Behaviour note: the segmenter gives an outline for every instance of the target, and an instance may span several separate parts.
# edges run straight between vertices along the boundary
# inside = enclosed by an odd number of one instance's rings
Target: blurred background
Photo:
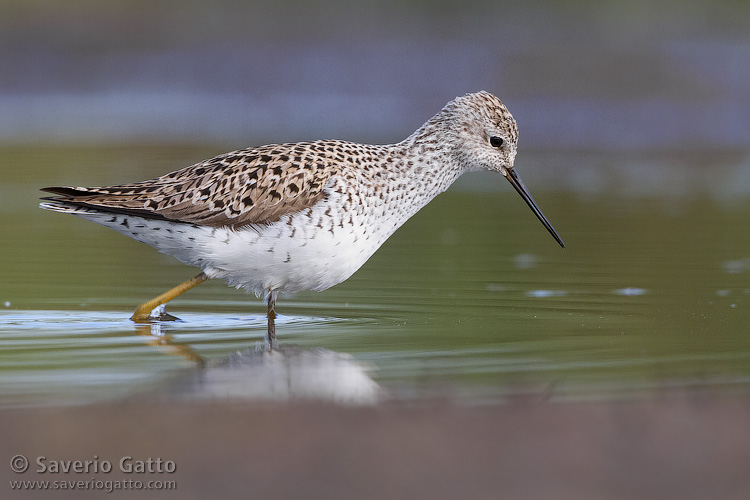
[[[393,141],[403,138],[454,96],[485,88],[501,97],[519,120],[522,148],[614,149],[631,152],[651,148],[682,150],[745,150],[750,132],[750,39],[748,35],[749,4],[741,1],[723,0],[708,3],[699,0],[526,2],[469,1],[295,2],[218,0],[210,3],[169,0],[156,2],[130,0],[58,2],[7,0],[0,2],[0,139],[3,143],[107,141],[193,141],[244,144],[250,141],[294,141],[306,138],[343,137],[365,141]]]
[[[268,413],[253,404],[212,412],[211,406],[140,408],[135,404],[55,416],[55,427],[45,413],[2,413],[21,453],[33,441],[48,455],[51,441],[80,460],[101,452],[100,443],[111,443],[109,460],[126,451],[135,435],[152,456],[174,448],[188,480],[212,494],[219,484],[247,496],[238,478],[253,469],[255,488],[287,486],[298,499],[300,483],[336,489],[343,475],[361,483],[381,469],[398,484],[412,483],[429,498],[490,498],[517,478],[545,498],[667,498],[676,483],[687,498],[748,498],[746,424],[750,355],[750,2],[735,0],[525,1],[521,2],[393,0],[378,1],[0,0],[0,408],[74,405],[122,399],[158,389],[178,400],[203,387],[213,405],[227,392],[240,399],[331,399],[322,392],[262,395],[267,379],[243,372],[230,388],[225,371],[199,371],[196,359],[219,362],[263,339],[263,303],[212,281],[176,300],[169,311],[186,320],[154,329],[127,320],[134,306],[194,275],[196,271],[105,228],[36,208],[41,186],[106,185],[147,179],[230,150],[268,143],[330,138],[383,144],[403,139],[457,95],[484,89],[500,97],[519,122],[517,169],[568,247],[561,251],[500,175],[467,175],[408,222],[351,279],[325,292],[283,296],[278,304],[280,342],[332,350],[338,368],[322,373],[331,383],[354,371],[373,393],[404,403],[449,399],[469,404],[477,413],[426,408],[412,413],[345,412],[325,406],[309,432],[309,410]],[[619,478],[618,489],[585,490],[592,477]],[[543,404],[532,411],[518,401],[575,402],[594,401],[582,414],[579,406]],[[658,404],[628,409],[600,402],[643,398]],[[374,498],[394,497],[387,481],[361,490]],[[256,450],[253,422],[261,422],[268,448]],[[462,479],[476,488],[448,488],[455,478]],[[697,394],[731,398],[728,407]],[[669,406],[675,391],[689,403]],[[486,449],[488,460],[474,460],[475,449]],[[307,473],[307,484],[287,480]],[[564,484],[581,494],[559,494]],[[371,460],[360,450],[381,450]],[[184,383],[198,373],[201,384]]]
[[[403,373],[391,365],[382,376],[413,380],[487,377],[491,385],[535,372],[547,383],[549,371],[582,374],[579,365],[624,356],[646,379],[720,377],[742,378],[750,373],[750,356],[742,330],[748,318],[750,251],[745,223],[750,191],[750,4],[739,1],[424,2],[419,0],[374,2],[102,1],[53,2],[4,0],[0,2],[0,208],[5,310],[124,310],[192,275],[193,270],[117,234],[76,219],[37,210],[38,188],[48,185],[106,185],[151,178],[229,150],[266,143],[331,138],[380,143],[402,140],[457,95],[484,89],[497,94],[516,117],[520,132],[517,168],[569,247],[561,253],[500,178],[490,173],[468,175],[411,221],[351,280],[323,294],[306,293],[284,299],[289,314],[362,320],[364,307],[377,324],[317,325],[338,341],[323,343],[386,367],[396,355]],[[187,307],[236,311],[261,305],[218,283],[204,286]],[[452,372],[438,355],[420,363],[403,354],[407,345],[415,356],[426,350],[446,347]],[[613,334],[587,338],[580,351],[558,350],[565,341],[575,345],[590,327]],[[517,346],[522,341],[520,369],[497,369]],[[293,341],[321,343],[304,320]],[[17,320],[48,327],[52,312]],[[629,348],[614,354],[611,342],[624,337]],[[60,360],[36,338],[37,354]],[[423,314],[405,334],[394,327]],[[36,370],[34,363],[18,361],[17,369]],[[208,334],[207,345],[229,348]],[[239,332],[242,325],[211,322]],[[616,384],[624,371],[603,378]],[[680,363],[678,353],[691,357],[691,364]],[[712,341],[694,334],[710,330]],[[352,328],[371,333],[352,337]],[[543,323],[528,322],[531,312]],[[601,370],[583,377],[602,378]],[[727,351],[740,358],[726,362]]]
[[[493,2],[489,1],[281,2],[90,1],[62,2],[0,0],[0,228],[5,311],[52,311],[15,319],[40,327],[30,359],[14,358],[9,366],[28,374],[62,356],[39,341],[48,330],[98,322],[100,317],[59,320],[58,310],[122,311],[192,275],[193,271],[115,233],[76,219],[37,210],[38,188],[48,185],[105,185],[147,179],[232,149],[267,143],[329,138],[380,143],[402,140],[455,96],[483,89],[500,96],[517,119],[521,133],[516,167],[569,247],[562,253],[496,174],[468,175],[411,221],[351,280],[323,294],[305,293],[282,300],[282,312],[302,320],[291,340],[321,345],[320,337],[304,334],[314,328],[328,336],[323,344],[385,367],[379,380],[410,380],[403,394],[418,395],[423,380],[482,380],[492,395],[500,382],[550,383],[557,375],[616,385],[627,374],[648,381],[744,380],[750,373],[748,342],[750,247],[746,224],[750,186],[750,3],[738,1],[569,1]],[[263,306],[216,282],[184,298],[186,308],[234,311]],[[222,353],[248,341],[241,324],[206,321],[236,332],[222,341],[209,331],[201,341]],[[100,353],[78,366],[79,352],[67,350],[71,364],[89,374]],[[132,338],[130,323],[117,326],[119,340]],[[131,366],[118,351],[108,361]],[[341,326],[330,318],[365,322]],[[619,371],[606,364],[614,358],[623,363]],[[123,348],[142,364],[144,354]]]

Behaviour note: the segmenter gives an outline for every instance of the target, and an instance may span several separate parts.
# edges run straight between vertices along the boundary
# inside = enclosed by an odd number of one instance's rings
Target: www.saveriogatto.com
[[[10,480],[10,489],[15,490],[93,490],[108,492],[127,490],[175,490],[177,485],[175,480],[170,479],[170,475],[176,472],[177,467],[174,461],[160,458],[123,456],[115,460],[101,459],[96,455],[86,460],[61,460],[45,456],[28,457],[19,454],[10,458],[10,468],[19,478]],[[128,477],[123,478],[109,479],[107,475],[117,473]],[[33,477],[28,476],[32,473],[37,475]],[[81,475],[86,475],[85,480]]]

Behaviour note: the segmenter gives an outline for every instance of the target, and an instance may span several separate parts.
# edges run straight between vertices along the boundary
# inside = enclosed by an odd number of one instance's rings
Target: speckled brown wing
[[[337,169],[326,168],[335,153],[336,145],[327,140],[326,143],[304,143],[273,145],[231,152],[170,173],[153,180],[117,186],[82,188],[50,187],[43,190],[60,196],[45,199],[101,210],[217,227],[234,227],[273,222],[286,214],[303,210],[315,204],[325,196],[324,188]]]

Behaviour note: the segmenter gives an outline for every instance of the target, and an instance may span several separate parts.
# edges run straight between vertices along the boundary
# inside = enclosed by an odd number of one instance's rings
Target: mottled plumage
[[[187,222],[214,227],[238,227],[254,224],[275,222],[284,214],[295,212],[313,205],[323,197],[323,189],[334,171],[325,167],[346,149],[345,144],[335,141],[322,141],[317,143],[306,143],[271,145],[230,152],[148,181],[108,187],[46,188],[42,190],[63,196],[54,201],[62,201],[150,218]]]
[[[323,290],[344,280],[357,270],[399,226],[467,171],[493,170],[504,174],[562,246],[561,242],[513,170],[518,134],[515,120],[499,99],[485,91],[456,98],[403,142],[376,146],[333,140],[261,146],[227,153],[151,180],[118,186],[82,188],[55,187],[43,189],[59,196],[46,198],[41,208],[70,213],[112,228],[191,265],[199,266],[208,278],[221,278],[255,293],[269,293],[269,304],[278,291]]]

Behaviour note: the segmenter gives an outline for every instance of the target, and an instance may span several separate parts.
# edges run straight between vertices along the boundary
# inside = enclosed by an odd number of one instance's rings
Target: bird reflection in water
[[[135,325],[135,332],[149,338],[149,345],[167,348],[166,353],[181,356],[195,364],[195,369],[179,377],[166,390],[165,396],[193,400],[218,399],[216,398],[272,401],[315,400],[357,405],[377,403],[385,398],[385,391],[370,377],[373,367],[357,360],[351,355],[318,348],[306,349],[292,345],[281,345],[273,351],[268,351],[260,340],[254,347],[233,353],[217,360],[204,358],[188,345],[176,341],[169,331],[174,323],[164,322]]]

